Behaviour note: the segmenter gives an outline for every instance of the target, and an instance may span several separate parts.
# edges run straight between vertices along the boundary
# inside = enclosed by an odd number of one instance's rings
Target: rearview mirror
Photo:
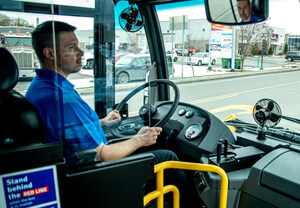
[[[269,15],[269,0],[205,0],[205,5],[207,18],[209,22],[213,23],[229,25],[239,25],[253,23],[261,22],[267,19]]]

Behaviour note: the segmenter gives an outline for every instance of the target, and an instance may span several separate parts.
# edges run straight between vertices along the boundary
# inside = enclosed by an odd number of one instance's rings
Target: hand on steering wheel
[[[152,124],[151,119],[154,115],[158,121],[159,120],[156,124],[152,125],[155,127],[161,127],[168,121],[175,111],[178,105],[180,96],[179,89],[174,83],[169,80],[165,79],[158,79],[142,85],[137,88],[127,95],[120,103],[117,107],[116,110],[120,111],[127,102],[130,99],[136,94],[150,85],[149,102],[141,107],[139,111],[139,118],[127,118],[120,122],[118,126],[112,128],[111,130],[115,137],[127,137],[121,133],[121,130],[128,128],[134,128],[135,124],[138,119],[142,119],[149,120],[149,127]],[[155,105],[155,96],[156,90],[159,84],[166,84],[172,87],[174,91],[174,100],[168,112],[166,113],[160,112]]]

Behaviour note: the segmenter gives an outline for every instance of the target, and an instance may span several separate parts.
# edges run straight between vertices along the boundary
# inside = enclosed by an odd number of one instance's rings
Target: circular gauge
[[[203,130],[202,126],[198,124],[194,124],[190,126],[189,126],[186,131],[185,133],[185,137],[189,140],[191,140],[195,139],[200,136]]]

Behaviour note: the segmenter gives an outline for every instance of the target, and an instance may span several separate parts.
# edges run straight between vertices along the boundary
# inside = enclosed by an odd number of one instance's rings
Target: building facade
[[[270,43],[273,50],[274,55],[282,55],[284,51],[285,39],[285,29],[281,28],[273,27],[271,27],[273,31],[272,38],[271,36],[271,41]]]
[[[161,21],[160,23],[163,36],[165,43],[166,50],[181,49],[183,46],[186,47],[197,49],[201,52],[208,52],[211,36],[211,24],[205,19],[192,19],[188,20],[186,16],[185,24],[177,24],[172,26],[171,20],[167,21]],[[132,52],[146,51],[148,50],[145,35],[143,29],[135,33],[130,33],[126,32],[119,27],[115,32],[115,49],[128,50]],[[285,39],[285,29],[275,27],[271,27],[272,31],[272,34],[268,42],[269,47],[272,47],[274,55],[278,55],[282,54],[284,49]],[[76,33],[81,40],[85,40],[83,45],[88,45],[92,42],[93,38],[93,31],[77,31]],[[288,39],[290,50],[300,50],[300,36],[290,35]],[[235,53],[237,57],[240,51],[239,49],[241,41],[240,38],[240,31],[238,26],[236,26]],[[261,43],[261,42],[257,44],[261,47]]]
[[[289,35],[288,37],[288,41],[289,51],[300,51],[300,35]]]

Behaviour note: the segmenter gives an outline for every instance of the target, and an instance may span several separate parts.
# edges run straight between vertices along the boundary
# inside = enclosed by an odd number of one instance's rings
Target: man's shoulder
[[[39,78],[35,77],[29,86],[25,95],[26,98],[28,99],[32,102],[36,102],[43,99],[50,100],[55,96],[55,89],[54,83],[50,82],[49,81],[42,78]]]
[[[257,17],[254,13],[251,13],[251,20],[249,21],[257,21],[261,19],[262,18]]]

